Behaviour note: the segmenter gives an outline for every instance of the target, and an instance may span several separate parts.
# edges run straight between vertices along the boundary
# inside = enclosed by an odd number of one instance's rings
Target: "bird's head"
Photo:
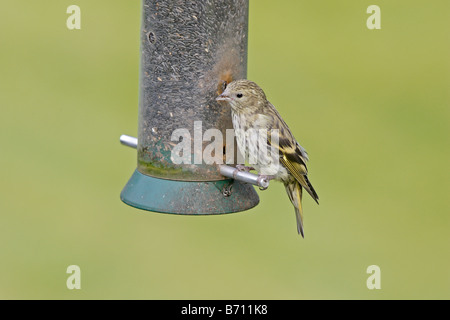
[[[239,113],[245,111],[255,111],[259,109],[263,108],[266,103],[266,97],[264,91],[255,83],[251,81],[247,80],[237,80],[229,83],[223,93],[219,95],[216,99],[218,101],[222,101],[228,103],[231,107],[233,111]]]

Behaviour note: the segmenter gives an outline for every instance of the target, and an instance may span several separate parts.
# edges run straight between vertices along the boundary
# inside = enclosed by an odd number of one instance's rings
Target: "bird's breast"
[[[286,179],[288,174],[286,169],[280,164],[279,159],[278,148],[272,150],[267,138],[268,128],[258,119],[252,119],[250,117],[235,113],[232,113],[232,121],[235,132],[237,145],[242,156],[245,157],[245,161],[239,161],[248,163],[252,166],[261,174],[266,175],[272,175],[281,180]]]

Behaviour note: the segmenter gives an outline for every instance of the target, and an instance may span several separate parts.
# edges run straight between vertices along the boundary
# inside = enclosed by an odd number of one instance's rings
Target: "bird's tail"
[[[304,238],[303,225],[303,219],[302,202],[301,204],[302,198],[302,186],[296,181],[293,181],[286,183],[285,186],[287,193],[291,201],[294,206],[295,210],[297,225],[297,230],[300,235]]]

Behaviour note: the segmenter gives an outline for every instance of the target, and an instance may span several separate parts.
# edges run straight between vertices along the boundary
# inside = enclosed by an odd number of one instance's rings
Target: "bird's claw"
[[[255,170],[255,168],[250,166],[247,166],[239,164],[235,166],[237,167],[236,168],[240,171],[243,171],[248,172],[252,170]]]

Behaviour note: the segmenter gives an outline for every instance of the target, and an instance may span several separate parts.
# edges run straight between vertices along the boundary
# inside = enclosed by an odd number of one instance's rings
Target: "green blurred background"
[[[250,10],[248,78],[260,84],[310,155],[310,178],[321,198],[319,207],[308,197],[304,198],[305,240],[297,235],[293,209],[282,185],[274,183],[261,194],[261,203],[251,211],[221,216],[192,217],[167,215],[136,210],[120,202],[119,193],[135,168],[137,152],[119,145],[120,134],[137,135],[140,1],[24,1],[2,0],[0,11],[0,143],[0,299],[440,299],[450,299],[449,173],[450,101],[450,1],[399,1],[284,1],[250,0]],[[82,30],[68,31],[66,8],[73,3],[81,6]],[[373,3],[381,6],[382,30],[368,30],[366,8]],[[73,264],[81,266],[81,290],[66,289],[66,267]],[[367,267],[374,264],[381,267],[381,290],[366,289]]]

